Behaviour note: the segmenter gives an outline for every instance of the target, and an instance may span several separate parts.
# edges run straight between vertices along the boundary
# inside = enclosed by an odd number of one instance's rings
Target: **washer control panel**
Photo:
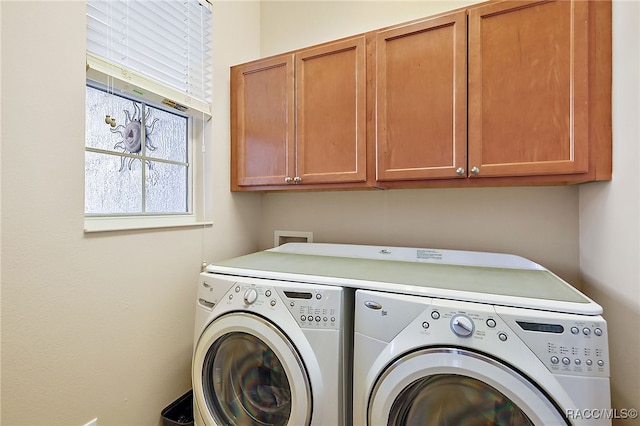
[[[279,289],[283,301],[299,325],[303,328],[334,329],[340,329],[342,313],[341,298],[342,292],[342,288],[313,286],[302,290],[298,289]]]
[[[222,311],[235,310],[243,310],[255,312],[268,317],[277,311],[288,310],[294,319],[302,328],[325,329],[340,329],[342,321],[342,315],[344,299],[344,289],[340,287],[308,284],[301,284],[297,285],[287,282],[259,279],[221,276],[208,273],[202,273],[198,293],[198,305],[210,311],[217,309]]]

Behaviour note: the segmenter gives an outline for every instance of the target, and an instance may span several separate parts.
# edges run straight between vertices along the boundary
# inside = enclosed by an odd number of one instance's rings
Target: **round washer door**
[[[482,354],[458,348],[428,348],[406,355],[387,367],[378,378],[370,396],[367,416],[369,425],[427,425],[431,424],[450,425],[551,425],[569,424],[560,411],[542,391],[525,377],[510,367]]]
[[[194,401],[197,410],[207,425],[308,425],[310,421],[312,401],[309,379],[303,361],[294,346],[280,329],[262,317],[245,312],[234,312],[216,319],[207,328],[201,336],[195,349],[192,370]]]

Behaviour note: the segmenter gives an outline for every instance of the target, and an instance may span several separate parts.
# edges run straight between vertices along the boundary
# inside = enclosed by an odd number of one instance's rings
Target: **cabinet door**
[[[563,174],[588,172],[588,9],[590,1],[508,1],[488,4],[469,11],[469,165],[473,177]]]
[[[376,120],[377,180],[383,181],[465,177],[466,162],[466,12],[462,11],[420,22],[379,32],[376,43]]]
[[[231,173],[232,189],[237,190],[244,186],[267,185],[284,185],[286,176],[292,176],[294,169],[294,55],[288,54],[237,66],[231,68]]]
[[[358,37],[304,50],[296,54],[296,180],[303,184],[345,182],[362,182],[366,180],[366,110],[365,37]]]

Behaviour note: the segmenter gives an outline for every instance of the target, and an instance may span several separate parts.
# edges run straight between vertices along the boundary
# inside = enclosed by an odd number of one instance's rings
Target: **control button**
[[[598,366],[603,367],[604,365],[604,360],[598,360],[597,362]]]
[[[321,320],[320,316],[316,316],[315,319],[316,322],[320,322]]]
[[[597,336],[602,336],[603,332],[601,328],[595,328],[594,333]]]
[[[574,361],[575,365],[581,365],[581,360],[579,359],[575,359]]]
[[[553,356],[550,358],[550,362],[555,365],[559,363],[559,358],[557,356]]]
[[[240,292],[240,286],[236,286],[235,288],[235,292],[238,293]]]
[[[584,329],[583,327],[583,331],[582,329],[584,335],[587,336],[591,334],[591,330],[590,329],[585,327]]]
[[[290,302],[290,306],[293,307],[295,306],[295,302]]]
[[[588,366],[592,366],[593,362],[591,359],[587,359],[586,362],[586,363]]]
[[[428,329],[430,325],[427,321],[424,321],[422,324],[423,329]]]
[[[432,311],[431,315],[432,319],[436,320],[440,318],[440,315],[438,311]]]
[[[496,327],[496,321],[494,319],[490,318],[486,320],[486,323],[488,327],[492,328]]]
[[[316,295],[316,299],[320,300],[321,298],[322,300],[322,294],[318,293]]]
[[[336,318],[335,317],[331,317],[331,322],[335,323],[336,322]]]
[[[272,307],[276,305],[276,300],[272,299],[270,302],[270,304]]]
[[[272,293],[271,292],[270,290],[266,290],[265,293],[265,295],[266,297],[270,297]]]
[[[575,335],[579,334],[579,328],[574,326],[572,327],[571,328],[571,333]]]
[[[563,357],[562,359],[562,363],[565,365],[569,365],[571,362],[569,358],[567,357]]]
[[[232,295],[234,294],[231,294],[228,296],[229,300],[232,300],[234,296]]]
[[[323,319],[324,322],[327,322],[328,320],[327,316],[326,318],[325,316]]]
[[[508,338],[507,334],[502,332],[498,334],[498,336],[499,340],[503,341],[503,342],[507,340]]]

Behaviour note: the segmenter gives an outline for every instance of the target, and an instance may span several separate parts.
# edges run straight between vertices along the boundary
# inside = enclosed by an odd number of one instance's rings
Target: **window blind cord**
[[[207,174],[206,165],[206,155],[205,122],[205,114],[202,112],[201,123],[201,199],[202,206],[200,206],[202,214],[202,221],[207,221],[208,214],[207,209],[208,199],[207,201],[206,178]],[[206,226],[201,226],[201,246],[202,272],[206,267]]]
[[[208,205],[206,181],[207,171],[206,167],[207,163],[206,158],[206,146],[205,123],[206,118],[204,113],[202,113],[201,122],[201,184],[202,220],[207,222],[208,214],[207,209]],[[201,245],[202,271],[206,268],[206,227],[201,227]],[[200,39],[201,47],[200,51],[204,52],[205,45],[204,41],[205,33],[203,30]],[[206,22],[203,16],[203,11],[201,6],[200,8],[200,17],[201,23],[200,27],[204,29],[204,23]],[[205,70],[205,53],[201,57],[201,69],[204,76]],[[204,78],[200,78],[201,89],[200,93],[205,93],[204,88]]]

